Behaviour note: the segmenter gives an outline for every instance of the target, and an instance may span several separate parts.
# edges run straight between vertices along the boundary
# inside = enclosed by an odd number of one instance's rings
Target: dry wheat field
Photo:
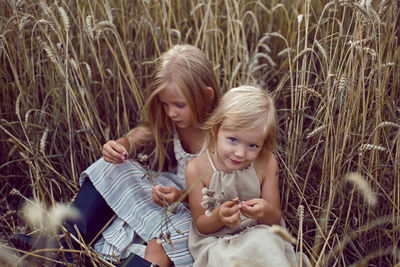
[[[272,93],[278,110],[278,128],[281,204],[288,231],[295,240],[295,250],[306,254],[314,266],[400,266],[400,18],[400,0],[373,1],[369,0],[146,0],[0,0],[0,241],[0,264],[12,266],[28,264],[47,265],[52,263],[42,251],[16,257],[15,250],[10,250],[6,242],[9,236],[16,233],[42,234],[50,229],[46,220],[24,218],[21,210],[25,202],[41,203],[45,219],[57,203],[69,203],[78,190],[79,174],[101,156],[102,143],[123,135],[140,121],[143,94],[153,71],[154,62],[162,53],[175,44],[190,43],[202,49],[213,64],[223,90],[247,83],[257,83]],[[78,265],[95,266],[114,266],[99,257],[90,246],[75,253]]]

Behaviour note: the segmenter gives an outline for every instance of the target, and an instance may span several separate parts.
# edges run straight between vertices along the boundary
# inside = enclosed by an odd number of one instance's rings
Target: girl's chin
[[[176,128],[181,129],[186,129],[191,127],[189,126],[187,126],[189,125],[183,122],[181,122],[175,123],[177,122],[174,123]]]

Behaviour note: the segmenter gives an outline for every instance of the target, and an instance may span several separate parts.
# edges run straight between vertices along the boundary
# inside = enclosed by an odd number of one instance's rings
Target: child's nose
[[[243,157],[245,153],[245,151],[243,147],[240,146],[239,145],[235,151],[235,156],[239,157]]]
[[[171,106],[168,110],[168,116],[171,117],[171,118],[176,116],[177,114],[176,109],[172,107]]]

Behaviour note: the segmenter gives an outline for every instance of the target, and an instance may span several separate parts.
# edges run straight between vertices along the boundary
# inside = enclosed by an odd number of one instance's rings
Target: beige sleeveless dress
[[[291,244],[285,241],[280,237],[270,232],[270,226],[258,223],[257,220],[247,218],[241,215],[242,222],[239,227],[231,228],[225,226],[218,231],[212,234],[206,235],[199,233],[192,222],[189,234],[189,248],[195,261],[194,266],[208,267],[215,266],[221,267],[230,266],[269,266],[273,267],[282,266],[296,266],[296,255]],[[261,193],[260,185],[258,177],[252,164],[248,168],[230,173],[216,170],[216,169],[209,155],[208,156],[211,165],[214,171],[210,182],[209,189],[215,190],[216,194],[223,192],[227,199],[232,199],[236,197],[243,201],[260,197]]]

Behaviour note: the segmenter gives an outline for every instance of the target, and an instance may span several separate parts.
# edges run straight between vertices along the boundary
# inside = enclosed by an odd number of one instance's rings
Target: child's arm
[[[190,161],[187,166],[185,172],[186,180],[188,191],[188,197],[190,209],[192,214],[193,222],[199,232],[204,234],[208,234],[216,232],[225,225],[230,226],[235,226],[240,224],[239,207],[235,201],[228,201],[223,204],[212,212],[211,216],[206,216],[205,213],[206,209],[201,206],[203,196],[202,189],[204,186],[204,179],[212,173],[204,165],[201,156],[199,156]]]
[[[269,225],[276,224],[280,223],[281,216],[280,201],[279,188],[278,165],[277,161],[274,155],[270,154],[265,160],[265,158],[258,162],[255,162],[256,171],[259,176],[262,177],[261,182],[261,198],[257,198],[246,201],[242,205],[241,211],[244,215],[251,218],[257,219],[260,223]]]

